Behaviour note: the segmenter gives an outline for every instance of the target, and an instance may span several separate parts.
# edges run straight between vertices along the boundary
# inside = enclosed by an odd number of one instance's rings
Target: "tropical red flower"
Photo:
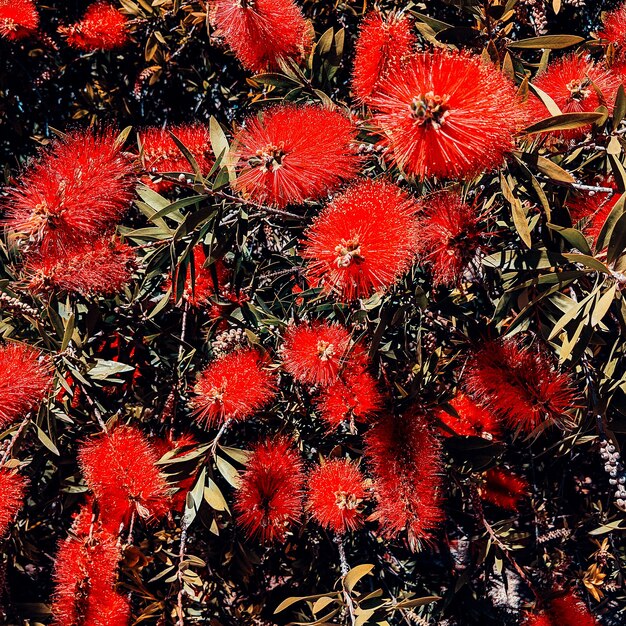
[[[212,362],[200,375],[194,389],[193,404],[197,420],[207,428],[220,425],[230,419],[239,421],[247,419],[269,402],[275,394],[276,388],[275,378],[268,368],[262,355],[256,349],[248,348],[233,352]]]
[[[0,499],[0,539],[4,537],[9,527],[13,522],[22,506],[26,489],[28,482],[24,477],[15,471],[4,468],[0,468],[0,493],[2,496]]]
[[[313,518],[323,527],[338,533],[355,530],[363,525],[362,510],[362,503],[367,494],[365,486],[364,478],[358,466],[346,459],[335,459],[327,462],[313,470],[308,476],[308,508]]]
[[[89,243],[61,252],[55,250],[33,255],[27,263],[26,272],[29,277],[29,289],[36,293],[44,293],[50,289],[66,292],[75,292],[84,295],[110,295],[120,292],[129,281],[136,266],[136,259],[133,249],[125,244],[107,239],[102,239],[93,243]]]
[[[568,591],[563,595],[554,598],[550,601],[546,610],[542,612],[534,614],[528,614],[523,622],[523,626],[598,626],[598,622],[584,603],[572,592]]]
[[[15,41],[27,37],[35,32],[39,25],[39,15],[35,3],[31,0],[20,0],[18,3],[11,0],[0,0],[0,36],[10,40]]]
[[[68,27],[60,27],[59,30],[66,38],[68,45],[77,49],[86,51],[107,50],[113,50],[124,46],[128,42],[127,18],[118,11],[115,6],[105,1],[97,1],[89,6],[82,19],[78,22]]]
[[[381,81],[387,77],[391,70],[401,67],[404,59],[412,53],[416,43],[416,38],[411,29],[413,23],[404,15],[391,14],[386,20],[379,12],[374,10],[363,19],[356,44],[352,85],[353,92],[359,100],[366,101],[376,90]]]
[[[351,179],[357,174],[360,160],[352,144],[355,138],[355,129],[351,121],[339,112],[315,105],[304,105],[300,106],[288,104],[272,107],[247,120],[246,125],[236,134],[233,154],[238,160],[238,175],[232,186],[243,196],[261,204],[270,204],[282,209],[289,204],[301,204],[308,199],[316,200],[325,197],[340,185],[342,181]]]
[[[479,491],[481,498],[500,508],[517,511],[519,502],[522,498],[528,494],[528,481],[505,469],[499,468],[492,468],[483,474],[483,482],[480,487]]]
[[[443,517],[440,500],[442,483],[441,468],[441,443],[430,431],[423,415],[420,411],[415,410],[401,417],[390,414],[381,418],[365,436],[365,447],[366,457],[374,477],[374,491],[377,501],[377,507],[373,518],[379,520],[383,537],[396,537],[403,531],[407,532],[409,544],[412,550],[417,550],[421,542],[429,540]]]
[[[524,619],[523,626],[554,626],[548,616],[544,613],[536,613],[534,614],[527,614]]]
[[[622,70],[626,59],[626,3],[622,3],[619,7],[602,15],[603,19],[603,29],[598,32],[597,36],[601,39],[612,45],[613,49],[612,55],[607,55],[613,57],[613,65]]]
[[[593,112],[602,104],[612,111],[617,91],[621,83],[620,77],[600,64],[596,64],[591,58],[571,54],[555,60],[548,65],[546,69],[535,78],[534,85],[549,95],[563,113]],[[551,116],[549,111],[537,96],[532,95],[527,103],[530,119],[540,120]],[[591,124],[574,129],[554,132],[566,139],[580,137],[591,128]]]
[[[382,405],[382,397],[375,380],[365,369],[358,368],[354,371],[350,370],[323,389],[320,395],[316,400],[316,407],[322,417],[331,426],[335,428],[345,421],[364,421],[376,413]]]
[[[418,206],[407,193],[391,182],[365,179],[355,184],[324,208],[307,232],[302,256],[310,261],[306,271],[308,279],[315,284],[319,284],[342,301],[351,301],[357,298],[368,297],[375,291],[382,291],[397,281],[411,267],[417,246],[416,212]]]
[[[512,428],[529,434],[548,421],[563,422],[575,405],[576,395],[574,384],[569,375],[558,371],[553,365],[547,355],[539,348],[526,348],[516,339],[507,339],[488,343],[475,353],[469,362],[465,372],[464,384],[466,389],[475,399],[502,419]]]
[[[24,344],[6,344],[0,348],[0,429],[4,429],[31,410],[35,409],[47,395],[51,384],[53,375],[49,360],[43,357],[40,351]]]
[[[482,216],[478,213],[475,207],[468,204],[457,194],[449,192],[435,193],[423,201],[417,229],[417,251],[422,260],[431,267],[433,285],[451,285],[460,281],[466,268],[474,258],[482,243],[483,229],[480,225]]]
[[[513,85],[494,65],[483,62],[479,56],[439,50],[416,54],[384,81],[370,100],[376,111],[372,119],[384,136],[382,144],[388,146],[397,165],[407,173],[422,178],[433,176],[441,178],[466,178],[497,167],[503,162],[505,154],[513,148],[513,136],[525,118]]]
[[[250,538],[258,536],[264,541],[283,541],[290,527],[300,518],[304,488],[304,477],[302,469],[302,461],[299,454],[286,438],[279,437],[257,445],[249,458],[246,469],[241,478],[240,486],[235,495],[234,509],[238,515],[237,520]]]
[[[209,7],[209,17],[217,36],[221,37],[246,69],[256,72],[279,69],[281,60],[290,59],[300,62],[312,46],[313,28],[309,21],[305,19],[297,5],[291,0],[211,0]]]
[[[80,465],[87,484],[93,493],[100,506],[102,521],[109,530],[117,531],[121,523],[126,523],[134,511],[143,519],[163,517],[169,509],[169,489],[156,463],[159,459],[157,452],[140,431],[133,426],[119,426],[109,433],[104,433],[83,444],[78,455]]]
[[[134,184],[132,164],[122,155],[112,132],[106,131],[99,133],[86,131],[72,133],[54,142],[51,148],[43,153],[41,158],[23,174],[17,186],[10,190],[5,204],[6,212],[5,226],[13,238],[21,239],[29,246],[33,246],[43,254],[59,253],[101,238],[115,222],[119,220],[130,205]]]
[[[436,416],[447,428],[440,428],[443,436],[450,436],[449,430],[459,436],[472,436],[481,437],[498,435],[500,431],[500,425],[498,419],[492,412],[476,403],[473,399],[459,391],[449,404],[456,414],[452,415],[443,409],[437,411]]]
[[[199,123],[177,125],[166,128],[149,128],[140,132],[141,152],[144,167],[156,180],[145,181],[156,191],[162,192],[172,188],[175,183],[158,178],[162,173],[191,172],[191,166],[174,141],[170,133],[174,134],[189,151],[194,158],[203,175],[208,175],[214,163],[210,140],[210,132],[208,126]]]

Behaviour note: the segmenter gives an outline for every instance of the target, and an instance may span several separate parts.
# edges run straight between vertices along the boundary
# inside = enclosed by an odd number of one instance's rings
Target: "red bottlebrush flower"
[[[23,476],[12,470],[0,468],[0,492],[3,496],[0,500],[0,539],[4,537],[9,527],[13,522],[22,506],[26,489],[28,482]]]
[[[500,508],[517,511],[519,502],[528,492],[528,482],[515,474],[505,469],[497,468],[493,468],[484,473],[483,482],[479,489],[479,493],[481,498]]]
[[[606,56],[612,57],[613,65],[620,69],[622,69],[626,60],[626,3],[622,3],[618,8],[604,14],[603,19],[603,29],[596,34],[601,39],[612,45],[613,49],[612,54]]]
[[[35,293],[44,293],[49,289],[79,293],[83,295],[110,295],[120,292],[129,281],[136,266],[136,258],[132,248],[119,242],[103,239],[93,243],[88,243],[74,249],[59,253],[57,251],[36,255],[30,259],[27,265],[27,273],[30,277],[28,288]]]
[[[500,431],[500,426],[497,418],[491,411],[479,405],[467,395],[460,392],[448,403],[456,413],[457,417],[442,409],[437,411],[436,416],[444,424],[458,436],[474,436],[481,437],[498,435]],[[440,430],[444,436],[451,436],[444,427]]]
[[[280,105],[263,111],[260,115],[248,119],[245,127],[238,132],[235,139],[234,155],[238,160],[238,175],[233,185],[238,192],[255,202],[283,208],[289,204],[301,204],[308,199],[316,200],[326,196],[340,185],[342,181],[352,179],[357,173],[360,159],[351,145],[355,138],[355,130],[351,121],[341,113],[316,105]]]
[[[311,282],[322,284],[325,290],[334,294],[339,300],[347,301],[370,296],[372,292],[386,289],[398,280],[412,265],[417,245],[416,215],[417,205],[408,194],[391,182],[364,180],[355,184],[325,207],[307,232],[302,256],[310,261],[307,270],[307,277]]]
[[[130,426],[121,426],[109,433],[102,434],[83,444],[79,453],[79,462],[87,483],[100,505],[102,518],[107,528],[116,532],[121,524],[126,522],[135,510],[141,518],[157,518],[166,514],[169,509],[168,487],[156,464],[159,458],[157,452],[139,430]]]
[[[230,419],[240,421],[249,418],[271,400],[276,390],[276,384],[274,376],[267,368],[261,355],[257,350],[248,348],[233,352],[212,362],[200,375],[194,389],[195,397],[193,401],[197,420],[207,428],[220,425]]]
[[[363,501],[366,497],[366,490],[363,475],[357,466],[346,459],[338,459],[329,461],[312,471],[308,478],[308,507],[312,516],[322,527],[338,533],[355,530],[363,525],[361,506]]]
[[[313,29],[309,21],[304,18],[300,10],[292,0],[211,0],[209,8],[209,18],[218,36],[222,38],[245,68],[254,72],[260,72],[279,69],[281,60],[290,59],[300,62],[311,47],[313,38]]]
[[[310,324],[303,323],[296,326],[290,326],[285,333],[283,351],[283,365],[287,372],[301,382],[306,384],[326,386],[336,380],[342,368],[350,364],[363,365],[363,353],[358,349],[352,348],[350,333],[343,326],[321,322]]]
[[[433,531],[441,521],[443,514],[440,504],[441,480],[441,443],[429,430],[423,415],[417,412],[413,412],[400,418],[393,415],[384,416],[365,436],[366,456],[374,477],[374,490],[377,501],[377,508],[373,518],[379,520],[383,536],[388,537],[397,536],[403,529],[407,531],[409,544],[412,550],[418,549],[420,542],[430,539]]]
[[[434,194],[423,203],[423,210],[419,217],[417,233],[417,251],[422,260],[431,267],[433,285],[451,285],[460,281],[466,268],[481,247],[483,230],[480,226],[481,216],[474,207],[467,204],[457,194],[446,192]]]
[[[209,128],[201,123],[177,125],[169,128],[148,128],[140,133],[141,148],[144,167],[152,175],[158,177],[159,174],[177,172],[191,172],[191,166],[171,137],[170,132],[174,134],[190,152],[204,175],[208,175],[214,163],[214,159],[211,150],[210,135]],[[163,180],[155,181],[146,182],[154,189],[159,192],[167,191],[174,186],[173,182]]]
[[[553,626],[548,616],[544,613],[539,613],[537,614],[527,614],[524,619],[523,626]]]
[[[78,22],[68,27],[62,27],[58,29],[66,38],[68,45],[83,51],[112,50],[122,47],[127,43],[128,39],[127,25],[128,21],[113,5],[105,1],[98,1],[89,6],[82,19]]]
[[[612,111],[617,91],[622,82],[619,76],[587,57],[582,57],[572,54],[553,61],[546,69],[535,78],[534,85],[549,95],[554,101],[563,113],[593,112],[602,104]],[[550,116],[548,110],[537,96],[532,95],[527,103],[530,119],[540,120]],[[578,138],[590,129],[591,125],[569,130],[555,132],[565,139]]]
[[[16,41],[29,36],[35,32],[39,25],[39,15],[35,3],[31,0],[22,0],[18,3],[11,0],[0,0],[0,36],[12,41]]]
[[[479,57],[461,53],[436,50],[416,54],[398,71],[393,72],[380,86],[370,102],[377,111],[372,119],[385,136],[383,143],[389,147],[398,166],[409,174],[422,178],[433,176],[441,178],[466,178],[497,167],[503,162],[505,154],[513,148],[513,136],[525,118],[512,83],[492,65],[484,63]]]
[[[4,429],[31,410],[35,409],[40,402],[46,397],[53,377],[49,361],[43,357],[40,351],[24,344],[8,344],[0,348],[0,429]]]
[[[366,101],[376,90],[381,81],[385,79],[392,70],[400,68],[405,57],[411,54],[415,46],[416,38],[411,29],[413,23],[405,16],[391,15],[385,20],[378,11],[372,11],[362,21],[356,46],[352,84],[353,92],[359,100]]]
[[[620,198],[621,194],[617,190],[614,180],[609,178],[600,181],[600,185],[611,187],[617,191],[613,194],[601,192],[597,192],[592,195],[588,193],[575,191],[568,199],[567,206],[574,224],[578,222],[583,222],[582,231],[586,236],[591,238],[595,243],[598,237],[606,220]]]
[[[550,602],[549,613],[554,626],[598,626],[598,623],[585,604],[572,592],[569,592],[564,595],[554,599]]]
[[[55,142],[42,158],[23,174],[18,185],[10,190],[6,204],[6,215],[5,226],[12,237],[23,240],[30,246],[34,245],[43,254],[54,254],[101,238],[115,222],[120,219],[131,203],[134,184],[132,166],[122,155],[112,132],[97,133],[88,131],[73,133]]]
[[[574,384],[570,377],[554,368],[547,355],[539,349],[524,348],[517,340],[506,339],[496,342],[490,342],[473,355],[466,370],[464,383],[467,390],[475,399],[501,418],[512,428],[530,433],[548,420],[561,423],[575,404],[576,396]]]
[[[366,370],[359,368],[355,371],[349,371],[329,385],[324,389],[316,401],[316,407],[325,421],[334,428],[343,422],[355,420],[364,421],[378,411],[382,404],[382,399],[375,380]]]
[[[299,518],[301,513],[304,484],[304,476],[302,470],[302,463],[299,453],[294,450],[286,438],[277,438],[257,445],[248,461],[246,470],[241,477],[240,486],[235,495],[234,508],[238,515],[238,522],[244,529],[250,538],[258,536],[264,541],[283,541],[289,529]]]

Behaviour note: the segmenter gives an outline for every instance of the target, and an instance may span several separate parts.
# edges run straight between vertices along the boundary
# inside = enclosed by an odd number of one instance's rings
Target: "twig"
[[[216,454],[217,447],[220,439],[226,431],[232,421],[229,417],[222,425],[216,435],[211,445],[210,450],[210,454],[213,458]]]
[[[183,577],[183,563],[185,555],[185,551],[187,538],[187,526],[184,515],[181,521],[181,533],[179,553],[178,575],[177,577],[179,584],[179,588],[177,598],[177,611],[178,615],[177,626],[184,626],[183,603],[184,588]]]
[[[19,427],[16,432],[12,435],[11,439],[0,460],[0,466],[4,465],[10,455],[13,448],[17,440],[20,436],[23,431],[30,420],[30,415],[27,415],[21,423]]]
[[[345,549],[342,536],[337,534],[334,538],[336,545],[337,543],[338,548],[342,578],[342,584],[343,594],[350,617],[350,621],[353,626],[355,625],[356,621],[355,609],[354,602],[349,592],[345,587],[343,580],[350,570],[346,557]]]

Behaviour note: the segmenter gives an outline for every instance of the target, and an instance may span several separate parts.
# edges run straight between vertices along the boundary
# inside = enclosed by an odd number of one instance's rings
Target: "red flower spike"
[[[20,0],[18,3],[11,0],[0,0],[0,36],[12,41],[16,41],[28,37],[37,31],[39,24],[39,15],[35,3],[31,0]]]
[[[248,460],[247,467],[241,478],[240,486],[235,495],[234,509],[238,515],[237,520],[250,538],[259,537],[265,542],[274,541],[284,541],[286,534],[292,525],[297,522],[301,514],[304,483],[304,476],[302,470],[302,461],[298,452],[294,450],[287,439],[279,437],[256,446]]]
[[[466,268],[474,258],[482,243],[483,229],[479,226],[482,216],[476,212],[476,208],[465,203],[456,193],[442,192],[433,195],[424,201],[418,223],[417,234],[417,251],[422,260],[431,267],[433,286],[452,285],[460,281]]]
[[[281,60],[292,59],[299,63],[311,47],[313,40],[313,28],[309,21],[305,19],[297,5],[291,0],[211,0],[209,4],[209,18],[216,31],[216,35],[222,38],[245,68],[254,72],[274,71],[280,69]]]
[[[412,53],[416,43],[416,38],[411,29],[413,23],[405,16],[391,15],[385,20],[378,11],[372,11],[362,21],[356,46],[352,84],[353,93],[361,101],[367,102],[369,97],[376,91],[379,84],[395,69],[401,68],[403,60]]]
[[[335,428],[345,421],[365,421],[377,412],[382,405],[382,397],[375,380],[366,370],[357,368],[357,371],[349,371],[329,385],[324,389],[316,401],[316,407],[322,417],[331,427]]]
[[[501,508],[516,511],[518,510],[519,500],[528,494],[528,482],[515,474],[505,469],[497,468],[493,468],[484,473],[484,481],[479,490],[481,498],[492,504]]]
[[[458,436],[476,436],[474,437],[497,436],[500,432],[500,425],[496,416],[489,410],[479,405],[471,398],[465,394],[459,392],[449,403],[459,417],[453,415],[442,409],[437,411],[436,416],[444,424]],[[445,436],[450,436],[450,433],[445,428],[441,428],[441,433]]]
[[[409,195],[394,184],[386,181],[363,180],[353,185],[324,208],[307,232],[302,257],[309,260],[306,277],[313,283],[321,285],[338,299],[347,302],[370,296],[375,291],[382,291],[394,284],[412,265],[417,246],[416,212],[418,206]]]
[[[617,92],[621,83],[620,77],[591,59],[571,54],[556,60],[549,64],[547,68],[534,79],[534,85],[549,95],[554,101],[563,113],[593,112],[601,105],[605,105],[611,114]],[[539,120],[550,117],[549,111],[537,96],[531,95],[528,102],[528,111],[530,119]],[[570,130],[559,131],[555,133],[565,139],[579,138],[591,129],[591,124]]]
[[[55,141],[50,149],[42,153],[42,157],[23,174],[18,185],[9,191],[8,197],[5,201],[6,213],[5,226],[13,238],[23,240],[43,254],[58,254],[100,239],[124,214],[132,201],[134,182],[132,165],[122,155],[112,132],[95,133],[91,131],[70,133],[64,139]]]
[[[583,602],[571,591],[562,596],[554,599],[550,602],[549,613],[554,626],[594,626],[598,626],[598,622]]]
[[[219,426],[229,419],[240,421],[247,419],[270,402],[276,391],[275,377],[267,368],[260,353],[254,349],[243,349],[231,353],[214,361],[200,374],[194,389],[195,396],[193,404],[197,421],[207,428]]]
[[[213,165],[214,161],[211,148],[209,127],[201,123],[176,125],[168,128],[148,128],[140,133],[143,163],[146,170],[156,176],[163,173],[190,172],[191,166],[178,147],[171,136],[170,132],[174,134],[191,153],[204,176],[208,175]],[[147,179],[146,183],[158,192],[166,192],[176,184],[166,180],[154,181]]]
[[[0,348],[0,429],[4,429],[31,410],[36,409],[46,396],[49,390],[53,376],[48,359],[44,358],[39,350],[23,344],[6,344]]]
[[[408,174],[422,179],[428,177],[451,178],[469,178],[481,172],[498,167],[513,147],[513,136],[526,119],[516,95],[514,85],[495,66],[483,62],[480,57],[462,53],[436,50],[416,54],[404,64],[403,69],[392,72],[371,98],[372,107],[377,110],[372,119],[384,136],[382,143],[390,148],[390,155],[398,166]]]
[[[308,199],[315,200],[325,197],[339,186],[342,181],[351,179],[357,174],[360,160],[352,144],[355,139],[356,132],[352,122],[339,112],[315,105],[293,105],[289,104],[272,107],[249,119],[235,137],[234,154],[239,161],[237,178],[233,183],[234,188],[244,197],[260,204],[267,204],[282,208],[290,204],[301,205]]]
[[[603,19],[603,29],[595,35],[613,46],[613,61],[612,65],[619,69],[623,69],[626,62],[626,3],[622,3],[618,8],[604,14]]]
[[[111,3],[104,1],[99,1],[90,5],[80,21],[68,27],[60,27],[58,31],[65,36],[69,46],[81,50],[89,52],[99,50],[113,50],[124,46],[129,39],[127,29],[128,20]]]
[[[311,472],[308,478],[308,508],[312,516],[322,527],[340,534],[349,530],[354,531],[363,525],[362,512],[362,503],[367,494],[362,473],[357,466],[346,459],[337,459],[326,462]]]
[[[103,239],[93,243],[89,243],[62,253],[57,251],[36,255],[29,260],[25,270],[30,277],[28,288],[35,293],[44,293],[50,289],[66,292],[73,292],[85,295],[112,295],[120,292],[129,281],[136,266],[136,258],[132,248],[117,241]]]
[[[0,501],[0,539],[5,537],[10,525],[12,524],[23,504],[24,497],[28,482],[22,475],[12,470],[0,468],[0,494],[2,494]]]
[[[537,614],[528,614],[526,615],[522,626],[553,626],[548,616],[544,613],[539,613]]]
[[[377,507],[373,518],[379,520],[383,537],[389,538],[397,536],[406,529],[410,548],[416,551],[422,541],[428,541],[443,518],[440,499],[442,485],[441,468],[441,443],[429,430],[422,413],[414,412],[402,417],[387,414],[365,435],[366,457],[374,477],[374,490],[377,501]]]
[[[93,438],[83,445],[79,452],[78,458],[85,479],[99,504],[103,522],[108,529],[117,532],[121,523],[128,523],[133,511],[144,519],[161,517],[168,512],[170,503],[168,494],[170,490],[156,464],[159,458],[157,452],[139,430],[130,426],[121,426],[109,433],[105,433]]]
[[[468,392],[479,402],[506,422],[509,427],[530,433],[548,420],[559,423],[568,417],[568,412],[574,407],[576,400],[576,393],[573,381],[568,375],[560,372],[552,365],[547,355],[537,348],[525,348],[517,340],[507,339],[488,343],[471,358],[465,373],[464,385]]]

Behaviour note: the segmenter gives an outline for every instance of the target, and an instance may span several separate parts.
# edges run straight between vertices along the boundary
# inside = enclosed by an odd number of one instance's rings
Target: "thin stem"
[[[179,553],[178,578],[179,588],[177,598],[177,611],[178,615],[177,626],[184,626],[183,603],[184,590],[183,575],[184,570],[183,565],[187,539],[187,526],[184,516],[181,521],[181,533]]]
[[[334,540],[338,547],[342,577],[342,584],[343,594],[350,618],[351,625],[354,626],[356,622],[355,605],[350,593],[345,587],[343,578],[347,575],[350,570],[347,560],[342,535],[335,535]]]
[[[215,457],[218,444],[220,439],[226,431],[230,424],[232,420],[229,418],[223,423],[215,437],[211,445],[210,449],[210,453],[211,457]]]
[[[27,415],[21,423],[19,427],[12,436],[11,439],[0,460],[0,466],[4,465],[8,459],[15,444],[23,431],[30,420],[30,415]]]

